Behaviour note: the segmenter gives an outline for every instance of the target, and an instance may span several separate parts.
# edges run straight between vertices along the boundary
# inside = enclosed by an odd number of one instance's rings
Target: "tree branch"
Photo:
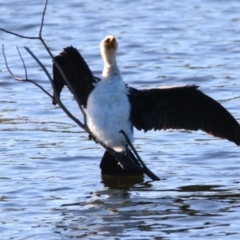
[[[45,1],[44,9],[42,15],[42,16],[39,32],[39,38],[42,38],[42,30],[43,28],[45,15],[48,3],[48,0]]]
[[[43,11],[39,31],[39,37],[31,37],[22,35],[0,28],[1,31],[14,35],[21,38],[40,40],[42,44],[52,59],[53,62],[61,74],[66,84],[76,100],[80,110],[82,112],[84,119],[84,124],[71,114],[62,102],[58,94],[54,94],[58,103],[60,107],[67,115],[70,118],[80,127],[86,131],[92,138],[92,139],[96,139],[95,135],[90,130],[87,125],[87,116],[78,98],[69,81],[65,75],[63,71],[55,59],[49,48],[42,37],[42,33],[44,22],[45,15],[47,7],[48,0],[46,0]],[[142,161],[139,166],[132,161],[129,161],[129,157],[117,152],[116,152],[97,139],[97,141],[102,146],[111,154],[125,167],[129,169],[132,169],[140,173],[144,173],[154,180],[159,180],[159,178],[150,171]],[[21,59],[25,73],[25,79],[20,78],[13,74],[8,65],[7,59],[4,51],[4,47],[2,44],[2,49],[5,62],[8,71],[14,80],[25,82],[30,82],[34,84],[42,90],[46,94],[52,99],[53,99],[52,95],[47,92],[42,86],[36,83],[36,81],[28,79],[27,69],[23,58],[18,48],[17,49],[19,55]],[[50,82],[52,86],[54,93],[57,93],[57,91],[51,76],[45,67],[41,62],[28,47],[24,47],[26,51],[27,51],[43,70]],[[135,147],[131,146],[134,152],[138,159],[141,159],[136,152]]]
[[[22,56],[18,47],[16,47],[20,58],[22,62],[25,72],[25,79],[28,79],[27,69],[23,58],[22,57]]]
[[[18,37],[28,39],[35,40],[39,40],[39,37],[31,37],[22,35],[9,31],[2,28],[0,28],[0,30],[6,33],[17,36]]]
[[[150,171],[142,160],[134,147],[126,134],[123,130],[119,130],[121,131],[119,133],[123,134],[123,135],[125,138],[127,143],[130,147],[135,155],[136,158],[138,162],[143,169],[145,174],[152,178],[154,180],[160,180],[155,174]]]
[[[18,51],[20,57],[23,63],[23,65],[25,72],[25,79],[18,77],[12,73],[12,72],[9,67],[5,53],[4,46],[3,44],[2,46],[2,50],[5,63],[6,67],[12,78],[18,81],[24,82],[28,82],[32,83],[38,87],[39,88],[52,99],[53,99],[52,95],[47,92],[42,86],[37,83],[36,82],[35,80],[31,80],[27,78],[27,70],[23,59],[19,50]]]

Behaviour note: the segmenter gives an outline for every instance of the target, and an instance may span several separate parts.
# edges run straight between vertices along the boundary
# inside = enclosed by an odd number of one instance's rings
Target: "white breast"
[[[131,141],[133,141],[133,135],[132,126],[130,120],[130,104],[129,100],[127,96],[127,90],[125,84],[119,76],[118,77],[109,79],[104,79],[98,83],[93,91],[90,95],[88,99],[87,107],[88,113],[88,125],[91,131],[97,139],[101,140],[103,143],[117,151],[125,151],[125,147],[126,141],[123,135],[118,132],[123,129]]]

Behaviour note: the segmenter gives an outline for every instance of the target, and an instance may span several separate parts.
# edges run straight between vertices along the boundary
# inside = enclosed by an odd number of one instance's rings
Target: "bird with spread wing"
[[[117,64],[117,54],[118,42],[114,36],[110,35],[101,40],[100,49],[104,65],[101,79],[94,77],[87,64],[77,49],[73,47],[67,47],[55,58],[67,77],[73,88],[80,102],[87,110],[87,115],[88,125],[94,136],[116,151],[122,152],[126,152],[126,140],[123,135],[118,132],[122,129],[133,143],[133,126],[138,130],[150,131],[149,130],[183,129],[190,130],[201,130],[216,137],[223,138],[233,142],[237,145],[240,145],[240,125],[230,113],[219,103],[199,90],[196,85],[175,86],[147,89],[135,89],[125,84]],[[103,156],[100,166],[103,174],[118,175],[131,175],[130,171],[121,168],[117,163],[112,155],[106,151]],[[57,92],[59,96],[65,83],[63,78],[55,65],[53,65],[53,77]]]

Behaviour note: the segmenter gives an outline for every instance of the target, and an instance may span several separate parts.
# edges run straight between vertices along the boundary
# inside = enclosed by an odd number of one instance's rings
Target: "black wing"
[[[240,145],[240,126],[234,118],[224,107],[214,100],[200,91],[197,86],[181,86],[175,87],[154,89],[142,90],[130,89],[130,93],[129,98],[132,106],[131,117],[134,126],[139,130],[149,131],[147,130],[176,129],[202,130],[214,136],[227,139],[239,145]]]
[[[94,77],[92,73],[87,64],[77,49],[71,46],[64,49],[60,54],[55,57],[55,59],[58,63],[65,74],[76,94],[80,103],[86,107],[87,100],[88,96],[94,88],[94,84],[99,80]],[[56,94],[60,95],[61,91],[65,84],[65,82],[61,74],[54,63],[53,66],[53,82],[55,85],[57,92]],[[56,97],[53,101],[53,104],[57,104]]]

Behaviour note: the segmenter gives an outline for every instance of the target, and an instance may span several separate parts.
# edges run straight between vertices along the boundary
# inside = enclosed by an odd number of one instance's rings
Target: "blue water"
[[[2,54],[0,53],[0,225],[1,239],[34,239],[38,240],[79,239],[222,239],[240,239],[240,207],[240,149],[230,142],[212,137],[202,132],[172,131],[150,132],[146,133],[136,132],[135,146],[148,166],[162,181],[152,182],[149,178],[129,180],[102,178],[100,174],[99,165],[103,150],[100,146],[88,140],[88,136],[57,107],[52,106],[50,99],[32,84],[14,81],[7,72]],[[200,86],[202,91],[220,102],[240,123],[240,70],[240,19],[239,14],[240,4],[239,0],[223,1],[212,1],[188,0],[179,2],[143,0],[137,1],[81,1],[71,0],[62,2],[54,0],[49,2],[42,35],[55,56],[64,46],[73,45],[79,49],[96,76],[101,76],[102,63],[99,52],[99,42],[108,34],[114,34],[119,42],[118,62],[125,81],[133,87],[142,88],[176,84],[195,84]],[[24,77],[24,71],[15,46],[19,46],[27,65],[29,78],[34,79],[51,93],[51,87],[42,70],[22,47],[28,46],[41,60],[50,72],[52,63],[40,42],[36,40],[22,39],[0,31],[0,42],[4,45],[9,64],[14,74]],[[6,0],[0,2],[0,27],[27,36],[38,36],[44,1]],[[72,97],[66,89],[62,98],[65,104],[81,120],[81,114]]]

